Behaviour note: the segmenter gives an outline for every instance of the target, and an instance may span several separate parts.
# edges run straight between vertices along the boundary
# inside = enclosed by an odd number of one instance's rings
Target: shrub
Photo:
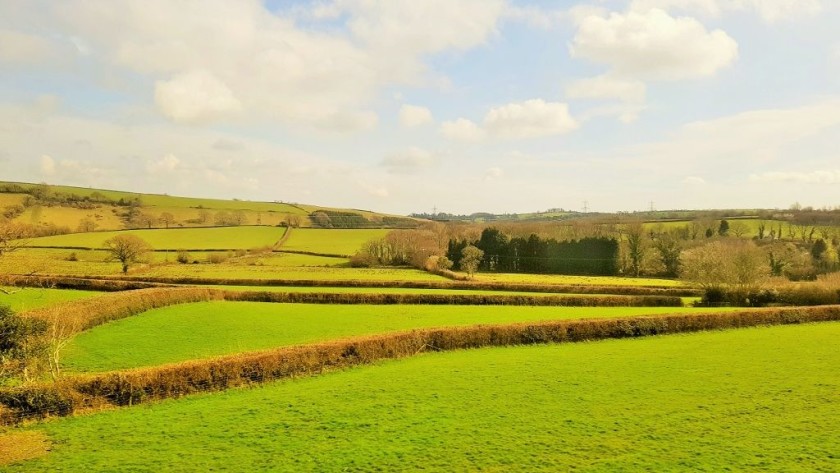
[[[76,253],[77,252],[72,252],[66,257],[66,261],[74,262],[78,261],[78,257]]]
[[[228,254],[223,252],[212,252],[207,254],[207,261],[212,264],[220,264],[226,262],[228,259]]]
[[[185,250],[178,250],[176,258],[176,261],[181,264],[188,264],[191,260],[190,254]]]

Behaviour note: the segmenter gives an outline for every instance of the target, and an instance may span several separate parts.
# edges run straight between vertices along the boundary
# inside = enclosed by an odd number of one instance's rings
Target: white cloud
[[[667,10],[675,10],[712,16],[718,16],[725,12],[744,11],[756,12],[763,20],[769,23],[774,23],[781,20],[818,14],[822,9],[822,0],[634,0],[630,8],[637,11],[645,11],[655,8]]]
[[[174,155],[170,153],[158,160],[150,161],[147,165],[147,171],[152,174],[170,173],[178,169],[182,162]]]
[[[617,100],[622,104],[591,109],[582,116],[580,120],[586,120],[599,116],[617,116],[622,122],[627,123],[635,121],[644,106],[646,94],[646,86],[644,82],[636,80],[631,80],[614,77],[607,74],[591,78],[575,81],[566,87],[566,96],[572,99]]]
[[[500,177],[504,174],[501,168],[497,167],[491,167],[486,170],[484,175],[485,181],[490,181],[496,179]]]
[[[789,171],[783,172],[768,172],[757,174],[753,174],[748,177],[751,182],[782,182],[808,184],[816,184],[833,185],[840,184],[840,169],[832,170],[820,170],[808,172],[793,172]]]
[[[569,114],[568,105],[564,103],[546,102],[541,99],[533,99],[522,102],[509,104],[491,109],[484,118],[484,126],[487,131],[495,136],[506,138],[530,138],[562,134],[575,130],[579,125]]]
[[[366,0],[335,0],[272,12],[260,0],[210,1],[125,0],[121,2],[85,0],[50,3],[40,12],[15,12],[15,16],[31,15],[63,38],[76,38],[94,62],[112,78],[128,72],[156,83],[156,102],[167,117],[183,123],[234,119],[255,122],[278,122],[297,127],[311,127],[342,131],[369,130],[377,124],[376,114],[366,109],[371,100],[387,86],[445,83],[426,63],[429,55],[452,50],[462,51],[482,45],[496,34],[497,25],[504,12],[505,0],[432,0],[421,2],[377,2]],[[315,25],[297,26],[294,11],[308,11]],[[429,34],[429,25],[434,25],[434,34]]]
[[[467,142],[477,142],[483,140],[486,136],[486,132],[473,121],[464,118],[460,118],[456,120],[443,122],[440,127],[440,131],[443,136],[452,140]]]
[[[38,36],[5,29],[0,29],[0,63],[35,64],[51,60],[55,57],[55,47],[47,40]]]
[[[609,66],[612,74],[628,78],[663,80],[675,80],[711,76],[734,61],[738,55],[738,46],[734,39],[721,30],[708,31],[698,20],[685,17],[676,18],[659,9],[652,9],[645,12],[612,13],[608,16],[590,15],[580,19],[578,30],[570,46],[571,55]]]
[[[401,125],[405,127],[414,127],[423,125],[433,121],[432,115],[429,109],[425,107],[406,104],[403,104],[399,111],[399,120]]]
[[[646,94],[646,87],[644,82],[636,80],[630,80],[609,76],[611,75],[602,75],[595,77],[576,81],[570,84],[566,89],[566,94],[569,98],[582,99],[614,99],[626,102],[644,102]]]
[[[168,81],[157,81],[155,88],[155,102],[163,114],[174,121],[184,123],[193,123],[210,121],[229,116],[241,111],[242,105],[225,83],[207,71],[197,70],[177,75]]]
[[[695,176],[689,176],[681,180],[683,184],[695,186],[702,185],[706,184],[706,182],[703,178]]]
[[[47,176],[51,176],[55,175],[56,171],[56,165],[55,160],[51,157],[47,155],[42,155],[40,159],[40,170],[43,175]]]
[[[429,151],[416,147],[412,147],[405,151],[392,154],[384,158],[380,164],[390,172],[397,173],[411,173],[436,165],[439,161],[439,157],[435,154]]]

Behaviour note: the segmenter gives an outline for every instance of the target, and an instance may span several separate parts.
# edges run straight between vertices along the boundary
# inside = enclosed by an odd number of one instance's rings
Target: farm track
[[[294,377],[312,375],[380,360],[406,357],[429,351],[444,351],[483,347],[578,342],[583,341],[626,338],[748,327],[836,321],[840,321],[840,305],[804,308],[766,309],[700,314],[681,314],[610,319],[590,319],[416,330],[228,356],[155,367],[64,378],[53,384],[35,384],[0,391],[0,423],[13,424],[27,419],[71,415],[77,412],[114,406],[122,406],[208,391],[212,391]]]

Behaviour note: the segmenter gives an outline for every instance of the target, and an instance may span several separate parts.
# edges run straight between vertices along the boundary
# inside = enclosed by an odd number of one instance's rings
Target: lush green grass
[[[140,237],[156,249],[162,250],[193,249],[199,250],[212,249],[244,249],[267,246],[273,246],[283,235],[286,229],[277,227],[253,226],[242,227],[200,228],[132,230],[121,232],[102,232],[71,234],[38,238],[30,240],[29,247],[71,247],[102,248],[104,241],[117,235],[124,234],[131,234]]]
[[[310,343],[353,336],[374,334],[418,328],[598,317],[613,317],[646,314],[699,311],[703,309],[669,308],[608,308],[493,306],[438,306],[408,305],[386,306],[355,305],[282,304],[235,302],[208,302],[174,306],[150,311],[140,315],[103,325],[78,335],[63,355],[68,369],[74,371],[100,371],[153,365],[284,346]]]
[[[474,279],[478,281],[510,283],[549,284],[566,285],[570,284],[604,286],[655,286],[676,287],[684,285],[681,281],[668,279],[601,276],[544,275],[536,274],[502,273],[476,273]]]
[[[840,467],[840,411],[836,406],[840,380],[840,351],[836,350],[840,322],[815,325],[788,326],[590,343],[487,349],[424,355],[325,375],[111,411],[28,427],[47,433],[54,443],[47,457],[8,468],[14,472],[69,471],[444,471],[837,471]]]
[[[384,237],[391,230],[383,229],[293,229],[289,239],[283,244],[282,249],[286,250],[303,251],[327,254],[344,255],[351,255],[355,253],[368,241]]]
[[[29,288],[16,288],[4,287],[3,289],[9,293],[0,293],[0,305],[6,305],[19,312],[55,305],[65,302],[97,296],[103,294],[100,292],[75,290],[55,289]]]

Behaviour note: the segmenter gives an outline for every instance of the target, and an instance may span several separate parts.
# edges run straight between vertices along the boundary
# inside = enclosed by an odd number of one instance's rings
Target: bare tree
[[[88,218],[83,218],[79,223],[77,228],[78,232],[84,233],[88,232],[92,232],[96,229],[97,225],[92,219]]]
[[[729,226],[729,231],[733,234],[738,238],[740,238],[749,232],[749,227],[744,223],[740,221],[733,221]]]
[[[152,249],[147,242],[136,236],[128,234],[121,234],[107,240],[102,244],[110,253],[111,258],[119,261],[122,265],[122,269],[123,273],[127,273],[129,266],[141,261]]]
[[[167,229],[175,222],[175,218],[174,215],[168,212],[164,212],[159,215],[158,221],[164,225]]]

